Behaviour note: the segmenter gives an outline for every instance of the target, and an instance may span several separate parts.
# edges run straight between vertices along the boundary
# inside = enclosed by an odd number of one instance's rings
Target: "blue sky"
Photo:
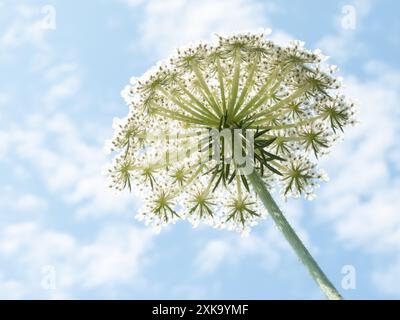
[[[203,227],[194,229],[186,222],[179,223],[156,235],[133,219],[140,202],[136,193],[116,195],[109,191],[101,170],[110,159],[103,152],[104,141],[112,136],[112,117],[125,115],[128,111],[119,93],[132,76],[139,76],[176,47],[201,39],[208,40],[213,32],[248,31],[271,27],[273,40],[284,43],[291,39],[303,40],[310,49],[321,48],[341,70],[348,95],[358,100],[360,125],[346,133],[346,137],[322,163],[332,180],[321,186],[315,201],[291,200],[280,205],[328,275],[347,299],[400,299],[400,143],[397,137],[400,132],[400,78],[399,3],[388,0],[345,1],[169,0],[47,1],[0,1],[0,298],[68,298],[173,299],[177,298],[242,299],[316,299],[324,298],[268,218],[257,226],[248,238]],[[354,277],[354,288],[345,287],[349,269]],[[355,18],[353,28],[346,24],[353,13]]]

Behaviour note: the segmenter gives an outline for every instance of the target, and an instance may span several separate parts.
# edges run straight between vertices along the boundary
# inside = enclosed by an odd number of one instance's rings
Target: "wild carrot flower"
[[[304,196],[309,199],[314,198],[314,190],[327,175],[316,165],[316,158],[326,154],[345,128],[354,122],[354,104],[340,93],[341,80],[333,76],[337,67],[327,65],[324,57],[319,51],[311,52],[305,49],[300,41],[294,41],[284,48],[268,40],[264,33],[254,34],[239,34],[226,37],[218,36],[215,44],[200,43],[194,46],[179,49],[176,54],[164,61],[139,78],[133,78],[122,94],[130,109],[128,117],[114,121],[115,136],[108,144],[111,151],[119,152],[109,170],[112,188],[119,190],[126,188],[144,193],[146,200],[137,217],[158,230],[166,224],[186,218],[196,226],[202,222],[215,227],[246,232],[269,212],[281,229],[286,229],[285,221],[278,221],[277,208],[268,193],[278,189],[284,198]]]

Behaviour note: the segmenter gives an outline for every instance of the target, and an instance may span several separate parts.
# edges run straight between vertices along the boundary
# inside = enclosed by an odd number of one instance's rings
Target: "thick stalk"
[[[305,265],[313,278],[327,298],[331,300],[339,300],[343,299],[342,297],[318,265],[286,219],[267,189],[263,181],[257,171],[253,171],[248,177],[255,190],[277,226],[296,253],[301,262]]]

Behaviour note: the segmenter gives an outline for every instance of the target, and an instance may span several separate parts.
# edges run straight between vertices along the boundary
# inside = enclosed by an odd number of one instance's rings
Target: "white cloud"
[[[33,115],[19,125],[0,133],[4,138],[2,143],[3,155],[10,157],[18,156],[14,160],[18,159],[22,163],[33,166],[44,181],[49,191],[66,203],[76,208],[77,217],[81,218],[119,212],[134,215],[131,209],[135,202],[134,195],[128,193],[116,194],[110,191],[106,177],[102,176],[102,171],[108,160],[104,154],[101,143],[97,144],[85,142],[80,129],[69,117],[62,113],[52,115],[45,116],[39,115]]]
[[[322,49],[323,52],[329,56],[333,57],[334,61],[339,63],[343,63],[347,60],[360,54],[366,47],[361,43],[356,41],[353,32],[348,30],[342,30],[338,34],[326,35],[317,43],[317,47]],[[350,48],[353,50],[346,50]]]
[[[356,9],[359,15],[359,16],[364,17],[370,14],[373,9],[374,5],[376,4],[376,0],[353,0],[352,2]]]
[[[27,194],[18,198],[15,203],[15,209],[19,211],[26,212],[33,211],[35,212],[42,211],[46,210],[48,205],[46,200],[42,198],[32,194]]]
[[[400,183],[396,178],[398,173],[392,163],[392,156],[399,148],[397,137],[400,131],[400,117],[398,103],[400,96],[399,85],[400,73],[396,71],[391,71],[375,62],[367,64],[366,71],[370,75],[369,80],[361,81],[354,77],[348,77],[346,82],[348,95],[359,99],[359,115],[360,125],[346,133],[345,141],[334,149],[332,156],[325,163],[332,178],[329,184],[324,187],[320,198],[316,203],[316,214],[319,219],[334,221],[333,227],[340,239],[350,246],[359,246],[368,251],[374,250],[383,251],[396,249],[400,240],[400,216],[398,212],[400,205],[398,194],[400,194]]]
[[[84,285],[90,287],[97,286],[106,283],[123,283],[131,280],[140,274],[140,268],[143,262],[145,262],[144,256],[154,235],[150,230],[139,229],[131,226],[132,227],[107,228],[101,232],[95,243],[83,246],[77,256],[80,263],[86,268],[83,281]]]
[[[226,33],[240,31],[254,31],[268,27],[264,13],[274,11],[274,6],[265,4],[255,1],[233,0],[222,0],[218,1],[208,0],[195,1],[181,0],[164,1],[162,0],[151,0],[142,3],[144,7],[144,14],[140,24],[140,33],[142,37],[142,43],[147,49],[156,50],[158,54],[165,56],[173,49],[179,46],[186,45],[196,41],[209,40],[213,33]],[[124,1],[131,5],[137,5],[139,1]]]
[[[321,195],[315,203],[314,215],[318,220],[330,223],[337,236],[338,240],[348,248],[362,250],[369,255],[380,257],[381,261],[393,261],[387,268],[378,267],[372,274],[371,281],[382,292],[389,295],[399,295],[398,284],[400,278],[398,258],[398,252],[400,240],[400,217],[399,213],[400,205],[400,185],[399,172],[400,146],[397,138],[400,133],[400,111],[398,103],[400,99],[400,72],[380,62],[371,61],[365,65],[366,80],[361,80],[355,77],[346,77],[347,91],[348,96],[359,98],[359,124],[347,133],[344,142],[336,147],[330,158],[326,160],[324,165],[332,179],[323,189]]]
[[[279,30],[276,31],[273,31],[270,37],[269,38],[276,43],[283,46],[288,44],[291,41],[295,39],[289,34],[283,31]]]
[[[0,298],[5,299],[13,299],[11,300],[19,299],[25,295],[26,293],[23,283],[20,282],[15,280],[12,280],[4,278],[4,275],[0,274]],[[0,6],[1,8],[1,3]]]
[[[366,52],[366,45],[357,39],[357,33],[362,28],[364,21],[363,21],[370,13],[373,7],[373,0],[354,0],[342,6],[342,9],[349,7],[355,11],[347,12],[346,10],[342,11],[338,11],[338,15],[334,16],[334,21],[336,29],[335,33],[326,35],[317,43],[317,47],[321,48],[325,53],[333,57],[334,57],[335,62],[343,63],[347,61],[348,59],[359,56],[363,51]],[[354,29],[352,28],[346,27],[348,19],[354,19]]]
[[[389,295],[393,297],[394,296],[400,297],[400,288],[398,284],[400,283],[400,259],[397,259],[396,261],[385,268],[378,271],[375,271],[372,275],[372,280],[378,289],[385,294]]]
[[[80,77],[76,75],[70,75],[65,78],[57,83],[53,84],[49,89],[48,93],[46,96],[45,101],[48,106],[54,106],[58,104],[62,100],[72,96],[76,93],[80,87]]]
[[[4,213],[6,218],[15,218],[34,213],[36,214],[46,212],[48,205],[48,201],[44,198],[35,194],[30,193],[15,187],[12,185],[3,185],[0,189],[0,211]]]
[[[214,272],[223,262],[227,260],[228,256],[231,254],[232,246],[230,246],[228,242],[221,240],[213,240],[208,242],[204,248],[200,252],[196,259],[196,263],[199,267],[199,271],[202,273],[207,273]]]
[[[40,7],[32,6],[23,4],[19,4],[7,9],[7,10],[11,11],[14,16],[14,20],[8,25],[0,35],[0,46],[7,48],[19,47],[26,44],[31,44],[40,49],[46,49],[47,45],[45,41],[45,35],[47,30],[43,27],[41,19],[42,19],[40,12]]]
[[[53,65],[44,70],[43,77],[45,81],[46,89],[45,94],[43,94],[39,103],[42,105],[42,110],[48,109],[53,110],[60,106],[68,99],[76,97],[79,93],[81,85],[81,75],[77,66],[71,63],[61,63],[59,64]]]
[[[61,63],[61,64],[50,66],[46,72],[45,75],[46,80],[51,81],[55,81],[60,80],[58,79],[74,72],[76,73],[77,69],[78,69],[76,65],[71,63]]]
[[[49,65],[53,57],[54,52],[52,46],[47,40],[50,30],[44,26],[43,21],[45,17],[41,11],[42,7],[38,5],[23,4],[14,2],[9,2],[4,4],[0,14],[0,18],[2,18],[2,27],[0,31],[0,61],[4,63],[21,63],[20,56],[18,53],[25,53],[29,50],[33,49],[30,53],[28,62],[31,70],[39,70]]]
[[[0,92],[0,108],[2,108],[8,104],[11,98],[9,93],[7,92]]]
[[[128,282],[132,285],[140,285],[143,280],[143,267],[147,261],[144,257],[151,246],[153,235],[150,231],[136,228],[132,226],[110,225],[103,228],[99,231],[95,239],[81,243],[75,237],[68,233],[44,229],[35,223],[12,224],[1,230],[0,247],[1,258],[13,262],[13,269],[7,270],[8,274],[3,274],[4,280],[0,278],[0,293],[2,298],[19,297],[53,297],[61,296],[74,297],[73,292],[98,288],[109,289]],[[47,291],[40,286],[44,276],[43,271],[43,266],[53,266],[55,273],[55,291]]]
[[[8,150],[9,146],[9,143],[8,134],[4,132],[0,132],[0,159],[2,159],[5,155]]]
[[[222,266],[240,263],[244,259],[250,257],[256,257],[261,267],[268,271],[274,270],[280,265],[282,258],[285,253],[294,256],[294,252],[285,239],[272,220],[270,218],[261,222],[257,229],[263,228],[263,232],[252,233],[247,237],[240,238],[236,235],[229,237],[225,236],[218,239],[210,240],[199,252],[195,260],[196,269],[200,275],[212,274],[219,270]],[[301,221],[303,210],[300,202],[292,202],[280,205],[284,211],[286,216],[300,237],[308,248],[313,254],[317,255],[319,250],[314,245],[310,244],[308,235],[301,226]]]
[[[126,4],[130,6],[136,6],[143,3],[146,0],[117,0],[119,1]]]
[[[181,284],[183,285],[178,284],[168,290],[172,293],[172,297],[184,297],[184,299],[195,300],[205,300],[210,299],[210,296],[214,296],[218,294],[221,290],[220,285],[215,282],[211,284],[207,283],[202,285],[190,284]]]

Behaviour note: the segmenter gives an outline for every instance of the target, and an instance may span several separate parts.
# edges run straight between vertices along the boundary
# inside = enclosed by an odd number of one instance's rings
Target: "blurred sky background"
[[[109,190],[101,171],[110,158],[103,153],[104,140],[112,136],[112,117],[126,115],[128,110],[119,93],[132,76],[139,76],[160,59],[169,55],[176,46],[201,39],[208,40],[213,32],[248,31],[271,27],[273,40],[284,43],[291,39],[304,40],[309,49],[321,48],[341,70],[348,94],[359,101],[360,125],[346,132],[346,140],[332,149],[332,155],[321,162],[332,180],[320,187],[315,201],[291,200],[281,206],[322,267],[347,299],[400,299],[400,36],[399,2],[394,0],[338,1],[297,0],[275,1],[247,0],[144,0],[32,1],[0,0],[0,298],[68,298],[173,299],[177,298],[240,299],[321,299],[322,294],[269,219],[259,224],[246,239],[235,233],[217,231],[205,226],[194,230],[186,221],[176,224],[156,235],[133,218],[139,204],[135,193],[116,196]]]

